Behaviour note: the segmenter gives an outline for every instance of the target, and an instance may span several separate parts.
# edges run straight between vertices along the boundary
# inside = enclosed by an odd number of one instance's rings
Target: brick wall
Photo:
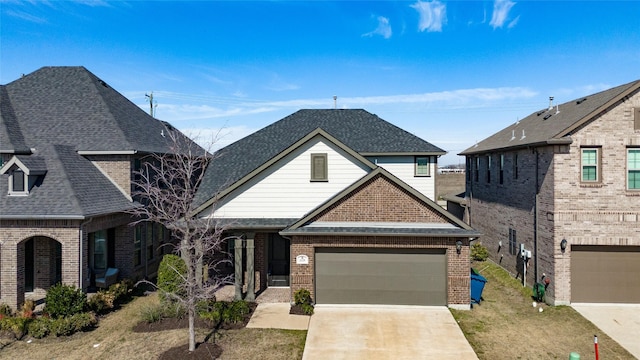
[[[62,252],[62,269],[61,278],[63,283],[70,284],[78,286],[79,282],[78,274],[79,256],[78,240],[80,235],[79,230],[80,221],[60,220],[1,220],[0,247],[1,264],[0,279],[0,289],[1,301],[15,307],[24,302],[25,268],[25,241],[37,236],[34,248],[36,255],[49,255],[54,247],[54,240],[60,244]],[[37,290],[51,282],[51,278],[41,273],[52,267],[51,260],[40,262],[36,259],[35,274],[36,293],[47,289]]]
[[[107,176],[113,182],[127,195],[131,196],[132,164],[132,159],[130,155],[95,155],[86,157]]]
[[[449,305],[459,304],[468,305],[470,300],[469,253],[469,245],[468,240],[464,238],[462,251],[460,255],[456,254],[455,243],[457,239],[451,238],[398,237],[380,237],[366,236],[360,237],[350,236],[294,236],[291,245],[291,293],[303,288],[309,290],[312,294],[312,298],[315,298],[314,270],[315,266],[315,248],[322,248],[425,248],[446,249],[447,263],[447,300]],[[306,265],[296,264],[295,257],[299,255],[308,255],[310,264]]]

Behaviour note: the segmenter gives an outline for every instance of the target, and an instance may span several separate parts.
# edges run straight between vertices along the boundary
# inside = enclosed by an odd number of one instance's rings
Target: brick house
[[[211,216],[229,221],[230,232],[243,237],[227,245],[235,260],[236,297],[240,298],[246,289],[246,299],[253,299],[255,294],[271,286],[289,287],[291,294],[302,288],[309,289],[316,303],[447,305],[468,309],[470,300],[469,241],[480,234],[444,210],[434,202],[437,159],[444,151],[364,110],[301,110],[218,151],[214,160],[207,169],[196,198],[197,213],[204,218]]]
[[[640,190],[640,80],[560,104],[553,104],[511,125],[464,151],[467,171],[465,203],[471,225],[483,233],[483,244],[488,247],[494,260],[521,278],[526,265],[526,281],[529,286],[545,274],[551,281],[547,291],[547,302],[557,304],[584,302],[640,303]],[[520,255],[520,246],[531,255],[531,260],[524,260]]]
[[[125,212],[133,206],[132,187],[133,171],[139,168],[148,154],[172,152],[163,134],[176,130],[166,123],[154,119],[84,67],[46,67],[0,87],[0,301],[15,307],[22,303],[27,295],[42,296],[50,286],[58,282],[74,285],[86,290],[92,286],[95,276],[99,276],[108,268],[118,268],[120,277],[137,279],[154,276],[162,254],[169,247],[160,247],[170,239],[167,230],[158,225],[146,224],[130,227],[132,218]]]

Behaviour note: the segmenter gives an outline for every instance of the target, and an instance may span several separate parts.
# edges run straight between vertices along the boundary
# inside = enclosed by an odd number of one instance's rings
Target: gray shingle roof
[[[640,79],[636,81],[615,87],[595,94],[581,97],[554,107],[550,109],[546,108],[536,112],[494,134],[475,145],[463,151],[460,155],[468,155],[520,147],[559,143],[570,141],[567,137],[579,126],[583,123],[590,120],[627,96],[640,88]]]
[[[350,148],[362,155],[385,154],[422,154],[443,155],[445,151],[414,135],[362,109],[333,109],[323,110],[304,109],[294,113],[216,152],[216,157],[208,169],[194,201],[196,208],[211,198],[218,192],[231,185],[288,148],[306,135],[319,128],[323,130]]]
[[[84,67],[45,67],[8,84],[0,86],[0,152],[7,154],[29,154],[34,148],[34,155],[18,155],[20,160],[28,167],[40,171],[47,170],[46,175],[31,190],[28,196],[7,196],[7,175],[0,176],[0,217],[28,218],[46,217],[78,218],[124,211],[132,206],[130,199],[124,194],[88,160],[78,152],[105,152],[171,153],[170,141],[164,136],[169,129],[167,124],[150,116]]]

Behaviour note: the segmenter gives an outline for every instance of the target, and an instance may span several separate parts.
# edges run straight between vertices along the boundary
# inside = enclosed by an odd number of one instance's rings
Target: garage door
[[[571,249],[571,302],[618,303],[640,303],[640,247],[636,246],[581,246],[573,245]]]
[[[387,304],[410,305],[447,305],[446,274],[446,257],[444,249],[425,250],[419,249],[398,250],[394,249],[333,249],[317,249],[315,254],[316,300],[317,304]]]

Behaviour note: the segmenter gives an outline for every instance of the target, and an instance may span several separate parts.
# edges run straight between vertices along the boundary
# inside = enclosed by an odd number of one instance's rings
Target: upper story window
[[[21,193],[26,192],[25,189],[25,175],[22,169],[17,168],[12,172],[11,179],[11,192],[16,193]]]
[[[634,130],[640,130],[640,108],[633,108],[634,126]]]
[[[26,156],[14,156],[0,167],[0,174],[4,175],[8,175],[8,195],[13,196],[19,196],[28,195],[34,186],[38,187],[47,171],[43,158],[24,155]]]
[[[581,148],[581,182],[598,182],[600,179],[600,148]]]
[[[328,170],[327,153],[317,153],[315,154],[311,154],[311,182],[324,182],[328,181]]]
[[[640,148],[631,148],[627,150],[627,190],[640,190]]]
[[[492,159],[491,155],[488,155],[487,158],[487,162],[486,173],[487,177],[486,179],[487,183],[490,183],[491,181],[491,175]]]
[[[430,164],[429,157],[427,156],[416,156],[415,159],[414,172],[414,176],[419,177],[425,177],[430,176]]]
[[[499,163],[499,183],[502,184],[503,184],[504,180],[504,166],[505,156],[504,154],[500,154]]]

